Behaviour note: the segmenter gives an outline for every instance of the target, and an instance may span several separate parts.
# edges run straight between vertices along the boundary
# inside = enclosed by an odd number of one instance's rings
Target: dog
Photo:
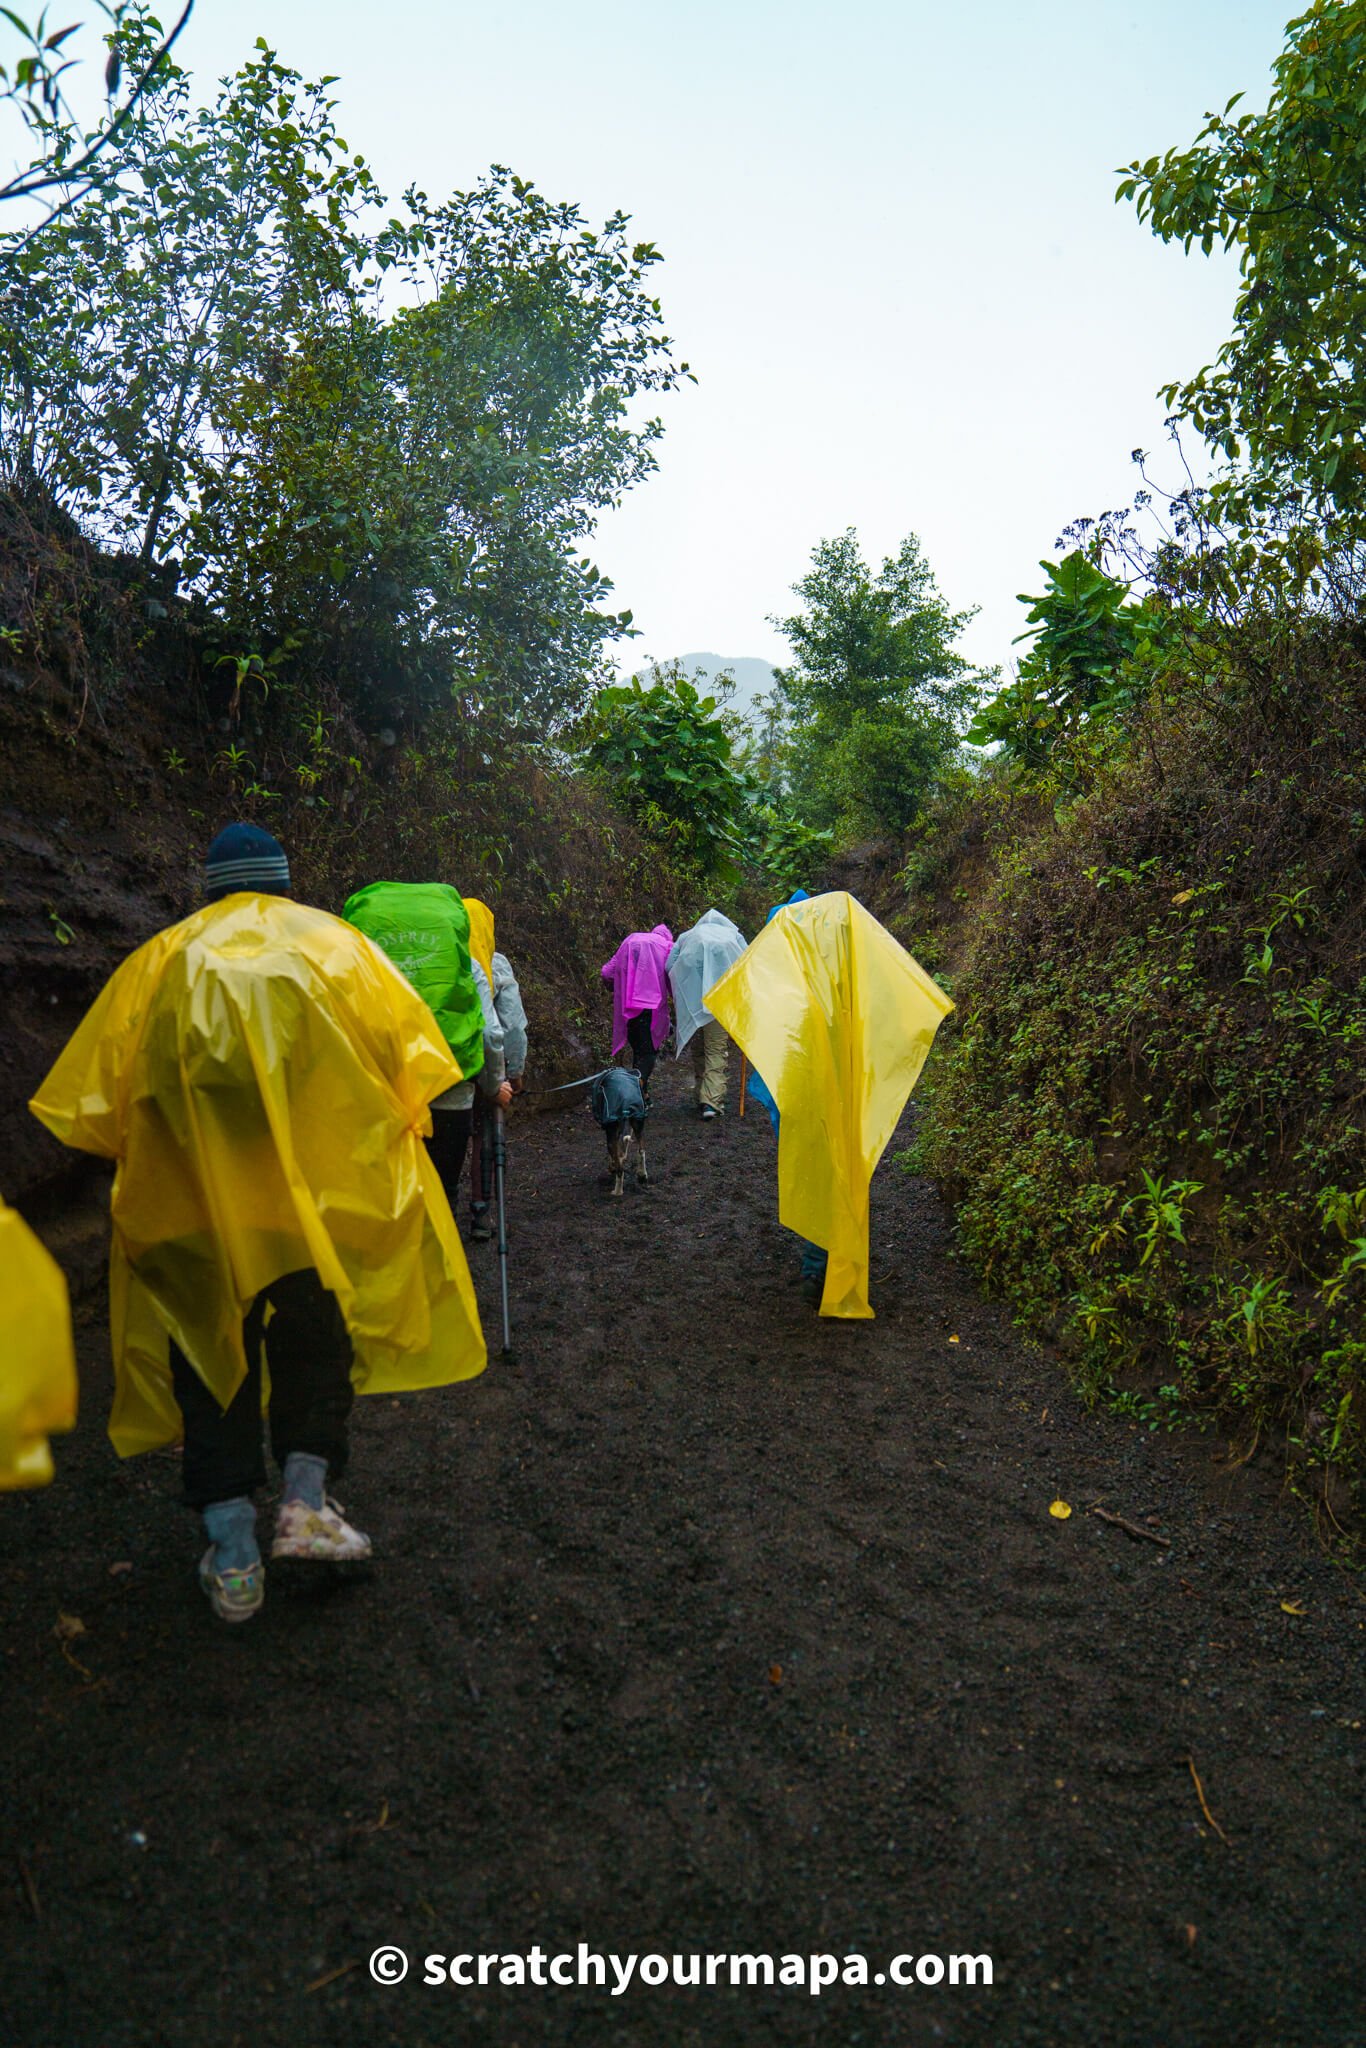
[[[633,1145],[637,1152],[635,1176],[638,1185],[649,1185],[649,1178],[644,1139],[645,1120],[648,1112],[639,1073],[624,1067],[612,1067],[596,1081],[590,1098],[592,1115],[605,1133],[609,1166],[612,1175],[611,1196],[617,1199],[623,1195],[626,1173]]]

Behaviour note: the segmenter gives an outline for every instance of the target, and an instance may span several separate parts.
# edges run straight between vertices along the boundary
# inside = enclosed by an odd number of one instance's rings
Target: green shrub
[[[748,790],[732,759],[733,737],[714,696],[703,696],[677,667],[656,670],[648,686],[639,679],[598,691],[577,736],[584,759],[618,803],[628,811],[681,872],[701,885],[732,873],[742,845]]]
[[[944,1034],[915,1155],[956,1197],[961,1238],[975,1265],[1028,1323],[1061,1331],[1086,1388],[1101,1395],[1128,1375],[1176,1387],[1185,1411],[1216,1417],[1251,1440],[1272,1426],[1288,1430],[1298,1461],[1361,1472],[1361,1370],[1366,1345],[1366,1102],[1361,1081],[1366,1030],[1366,667],[1351,635],[1324,631],[1268,644],[1244,628],[1225,691],[1155,702],[1139,715],[1132,745],[1098,769],[1091,793],[1055,812],[999,780],[989,825],[995,871],[969,918],[958,982],[961,1008]]]

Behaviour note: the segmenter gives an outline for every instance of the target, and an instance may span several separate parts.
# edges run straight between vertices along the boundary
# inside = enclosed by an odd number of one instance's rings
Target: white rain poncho
[[[505,1062],[507,1077],[515,1081],[523,1075],[528,1057],[529,1024],[518,981],[509,961],[501,952],[495,951],[492,956],[492,1000],[503,1034]]]
[[[745,951],[748,943],[733,921],[713,908],[675,942],[667,958],[667,971],[674,999],[676,1022],[676,1057],[680,1058],[693,1035],[714,1018],[705,1003],[706,995]]]

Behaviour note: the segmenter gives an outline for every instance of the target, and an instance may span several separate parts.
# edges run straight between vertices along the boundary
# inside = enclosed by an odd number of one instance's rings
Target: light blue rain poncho
[[[751,1069],[748,1084],[748,1093],[766,1108],[775,1134],[779,1132],[780,1118],[777,1103],[757,1070]],[[809,900],[809,893],[799,887],[782,903],[771,906],[764,923],[771,922],[778,912],[789,905]]]
[[[699,921],[676,940],[667,957],[666,968],[674,999],[677,1058],[682,1058],[685,1047],[704,1025],[713,1020],[704,997],[746,950],[748,943],[734,922],[716,909],[709,909]]]

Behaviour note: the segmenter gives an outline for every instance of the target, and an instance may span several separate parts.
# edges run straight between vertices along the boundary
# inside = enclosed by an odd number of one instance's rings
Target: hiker
[[[723,1028],[712,1016],[705,1002],[706,993],[744,951],[747,943],[737,926],[719,910],[711,909],[675,942],[667,958],[667,971],[674,1002],[676,1022],[676,1056],[679,1060],[690,1043],[693,1051],[695,1101],[704,1120],[713,1120],[725,1114],[729,1041]]]
[[[708,994],[708,1007],[766,1078],[778,1140],[779,1218],[803,1240],[802,1290],[824,1317],[867,1318],[873,1313],[868,1300],[869,1182],[952,1001],[891,936],[848,892],[832,892],[778,906],[755,942]]]
[[[779,1115],[777,1105],[762,1076],[751,1062],[748,1080],[748,1095],[758,1101],[767,1111],[775,1136],[779,1133]],[[771,906],[766,915],[765,925],[771,923],[781,910],[797,903],[809,900],[808,892],[798,887],[782,903]],[[823,1257],[818,1260],[819,1276],[823,1281],[825,1267]],[[814,1246],[809,1249],[816,1254],[820,1249]],[[803,1279],[812,1277],[804,1269]]]
[[[348,897],[342,916],[383,949],[430,1008],[463,1078],[432,1101],[432,1135],[427,1145],[454,1215],[465,1156],[470,1144],[476,1094],[505,1106],[513,1094],[504,1072],[503,1033],[494,1010],[486,978],[471,956],[473,936],[469,910],[457,890],[449,884],[376,882]]]
[[[29,1105],[62,1142],[115,1160],[110,1279],[115,1388],[109,1435],[123,1457],[182,1439],[185,1501],[201,1513],[208,1544],[198,1574],[216,1615],[240,1623],[260,1610],[265,1590],[253,1495],[264,1482],[262,1351],[270,1372],[270,1443],[284,1480],[271,1557],[340,1562],[369,1556],[372,1545],[325,1492],[345,1468],[352,1395],[449,1384],[482,1371],[486,1354],[467,1268],[435,1170],[420,1142],[432,1102],[461,1078],[430,1011],[381,950],[346,922],[290,900],[287,857],[272,835],[240,823],[218,834],[205,861],[206,906],[151,940],[118,967]]]
[[[800,1278],[804,1298],[813,1304],[819,1304],[822,1297],[829,1256],[823,1247],[806,1239],[801,1239]],[[766,1109],[775,1137],[780,1133],[780,1119],[777,1103],[759,1071],[751,1065],[748,1080],[748,1094]],[[765,920],[766,926],[786,907],[809,900],[808,891],[799,887],[783,902],[770,907]]]
[[[613,989],[613,1031],[611,1051],[614,1058],[629,1046],[647,1101],[651,1075],[670,1028],[668,1000],[667,960],[674,940],[668,925],[658,924],[648,933],[630,933],[601,970],[602,978]]]
[[[75,1426],[77,1381],[67,1284],[59,1266],[21,1216],[0,1198],[0,1270],[5,1280],[0,1292],[0,1491],[48,1485],[55,1474],[48,1438]]]
[[[494,915],[480,898],[464,898],[470,922],[470,945],[472,969],[486,1017],[493,1016],[509,1095],[494,1099],[485,1093],[479,1098],[473,1120],[470,1171],[470,1237],[477,1242],[492,1238],[491,1212],[495,1106],[505,1108],[509,1099],[523,1091],[528,1050],[528,1022],[517,978],[508,957],[495,949]]]

